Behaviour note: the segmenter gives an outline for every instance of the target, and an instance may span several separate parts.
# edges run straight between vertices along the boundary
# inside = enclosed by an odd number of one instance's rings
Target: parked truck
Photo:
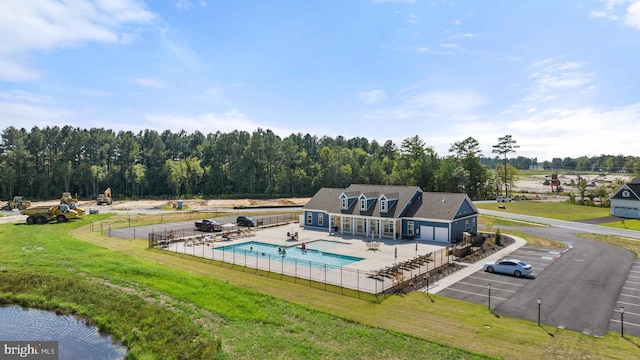
[[[10,211],[16,209],[22,210],[27,208],[31,206],[31,202],[28,200],[23,199],[22,196],[15,196],[12,200],[8,201],[4,206],[2,206],[1,210]]]
[[[112,203],[111,190],[112,189],[108,188],[104,191],[104,193],[98,195],[97,200],[97,205],[103,205],[101,204],[111,205]]]
[[[80,217],[77,211],[72,209],[66,204],[59,204],[51,207],[47,206],[40,206],[30,207],[19,211],[24,215],[27,215],[26,223],[30,225],[35,224],[44,224],[52,221],[63,222]]]
[[[195,222],[195,229],[198,231],[214,232],[218,232],[222,231],[222,226],[219,222],[214,219],[210,220],[209,219],[205,219],[200,222]]]

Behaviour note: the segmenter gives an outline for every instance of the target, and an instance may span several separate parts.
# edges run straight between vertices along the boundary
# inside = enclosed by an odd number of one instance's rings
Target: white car
[[[498,196],[496,200],[498,201],[496,202],[510,202],[513,200],[509,197],[505,196]]]
[[[532,271],[532,266],[522,261],[514,259],[505,259],[495,262],[489,262],[484,265],[484,272],[495,273],[493,272],[506,274],[513,275],[517,277],[527,276],[531,275]]]

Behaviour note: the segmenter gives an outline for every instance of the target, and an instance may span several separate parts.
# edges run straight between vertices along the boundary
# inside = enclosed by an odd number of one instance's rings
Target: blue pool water
[[[308,262],[311,267],[321,268],[325,266],[328,268],[335,268],[345,266],[364,259],[363,258],[336,254],[313,249],[313,242],[309,243],[306,250],[302,250],[299,244],[290,246],[281,246],[253,241],[244,243],[215,248],[215,251],[224,251],[227,253],[231,253],[268,258],[269,257],[278,259],[288,263],[299,263]],[[278,248],[285,249],[286,254],[284,255],[278,252]]]

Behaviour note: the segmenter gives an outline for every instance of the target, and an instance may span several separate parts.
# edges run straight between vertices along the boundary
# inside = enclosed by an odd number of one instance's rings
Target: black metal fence
[[[180,254],[214,260],[214,264],[235,267],[244,271],[262,271],[271,274],[291,277],[294,282],[304,281],[311,286],[345,294],[352,293],[359,297],[363,295],[372,296],[378,301],[403,289],[407,289],[407,284],[413,284],[414,289],[437,285],[427,274],[447,271],[454,259],[451,248],[447,248],[414,257],[377,270],[367,271],[346,266],[332,266],[322,263],[238,248],[217,242],[210,236],[199,236],[187,238],[177,238],[163,232],[150,234],[148,246]]]

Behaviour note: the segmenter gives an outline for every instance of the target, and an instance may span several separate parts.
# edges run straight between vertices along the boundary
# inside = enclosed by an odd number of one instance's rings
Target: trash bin
[[[178,200],[177,203],[176,209],[179,210],[181,210],[183,206],[183,202],[182,200]]]

